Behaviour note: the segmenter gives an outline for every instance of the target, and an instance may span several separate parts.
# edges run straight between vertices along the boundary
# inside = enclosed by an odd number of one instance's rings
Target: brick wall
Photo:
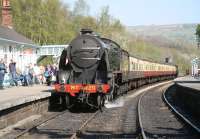
[[[2,0],[2,8],[0,9],[2,9],[1,13],[2,17],[2,21],[1,24],[2,26],[12,28],[12,24],[13,26],[12,21],[12,16],[11,12],[12,10],[10,5],[10,1],[8,0]]]

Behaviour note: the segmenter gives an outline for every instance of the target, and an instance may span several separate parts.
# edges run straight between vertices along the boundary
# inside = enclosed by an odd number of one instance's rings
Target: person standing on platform
[[[51,84],[51,78],[53,74],[52,70],[50,65],[47,65],[45,69],[44,76],[45,76],[47,85],[50,86]]]
[[[6,72],[6,67],[4,62],[2,58],[0,61],[0,89],[4,89],[3,88],[4,77]]]
[[[41,83],[40,80],[39,75],[40,77],[40,68],[36,65],[38,64],[34,64],[33,70],[34,74],[33,75],[33,79],[35,84],[40,84]]]
[[[9,71],[11,75],[12,81],[13,81],[15,86],[18,86],[18,83],[16,79],[17,79],[16,66],[16,62],[14,62],[11,58],[11,61],[9,65]]]
[[[52,69],[51,67],[52,75],[52,80],[51,78],[53,84],[54,83],[56,82],[56,78],[58,73],[58,69],[56,65],[57,64],[53,64]]]
[[[30,63],[29,66],[29,73],[30,81],[30,85],[33,85],[34,81],[34,71],[32,63]]]

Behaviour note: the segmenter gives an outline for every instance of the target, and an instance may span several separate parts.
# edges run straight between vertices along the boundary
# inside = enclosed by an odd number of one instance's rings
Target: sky
[[[123,24],[127,26],[146,25],[161,25],[172,24],[193,23],[200,23],[200,0],[85,0],[88,4],[90,8],[90,15],[95,16],[97,16],[103,6],[109,6],[109,10],[110,14],[116,18],[120,19],[120,20]],[[60,0],[65,3],[69,4],[71,8],[73,8],[74,2],[77,0]]]

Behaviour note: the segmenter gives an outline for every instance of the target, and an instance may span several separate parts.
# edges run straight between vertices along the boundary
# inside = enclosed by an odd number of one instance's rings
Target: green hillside
[[[159,60],[163,61],[165,57],[170,57],[172,63],[178,65],[181,72],[183,72],[187,69],[190,69],[190,61],[197,56],[200,56],[200,51],[196,46],[196,35],[195,37],[196,24],[178,24],[176,25],[162,25],[158,26],[154,25],[148,26],[139,26],[127,27],[126,30],[132,34],[137,41],[136,42],[138,43],[135,43],[134,47],[130,47],[130,50],[141,57],[150,58],[159,61]]]
[[[156,37],[157,38],[162,38],[166,40],[164,41],[171,41],[177,43],[183,43],[191,45],[196,45],[196,39],[195,32],[197,24],[175,24],[173,25],[160,25],[142,26],[135,26],[127,27],[127,30],[138,36],[142,37],[148,40],[149,39]],[[182,45],[178,45],[176,46],[180,46]]]

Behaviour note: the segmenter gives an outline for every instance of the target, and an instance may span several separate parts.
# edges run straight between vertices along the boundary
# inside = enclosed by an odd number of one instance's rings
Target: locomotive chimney
[[[1,10],[2,14],[2,21],[1,25],[8,28],[13,28],[12,19],[11,9],[10,2],[9,0],[2,0],[2,12]]]
[[[85,29],[81,29],[80,33],[83,34],[92,34],[94,32],[90,29],[87,29],[83,28]]]

